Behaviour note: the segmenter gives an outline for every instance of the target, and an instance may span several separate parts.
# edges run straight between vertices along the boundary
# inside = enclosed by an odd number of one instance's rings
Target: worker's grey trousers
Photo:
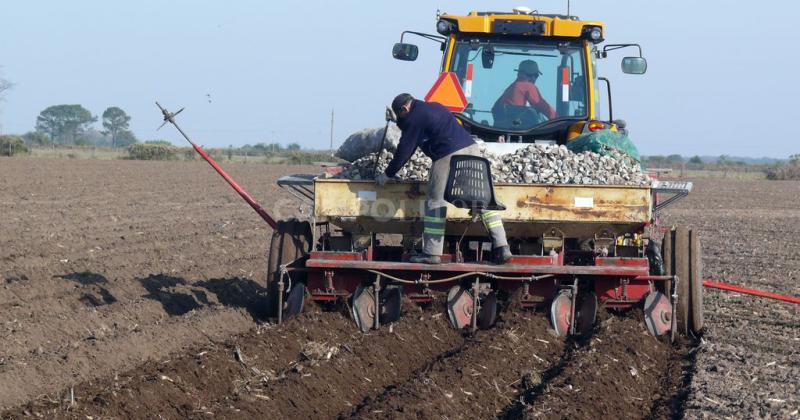
[[[480,147],[475,144],[466,148],[457,151],[434,161],[429,176],[427,191],[427,198],[425,202],[423,226],[423,252],[428,255],[442,256],[443,251],[447,207],[447,203],[444,199],[444,195],[449,171],[451,157],[455,155],[465,155],[480,156]],[[483,222],[489,232],[494,248],[508,245],[502,221],[498,211],[481,211],[480,215]]]

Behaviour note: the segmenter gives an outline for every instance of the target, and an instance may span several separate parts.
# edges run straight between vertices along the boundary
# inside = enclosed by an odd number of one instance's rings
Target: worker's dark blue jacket
[[[440,104],[414,100],[409,114],[397,123],[402,132],[396,152],[385,172],[388,177],[393,177],[405,164],[410,158],[418,147],[434,161],[471,145],[475,143],[468,132],[462,127],[448,109]]]

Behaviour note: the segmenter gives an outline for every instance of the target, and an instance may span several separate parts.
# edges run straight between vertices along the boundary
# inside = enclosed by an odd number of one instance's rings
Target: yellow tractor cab
[[[466,16],[439,14],[436,28],[439,35],[408,31],[402,33],[400,43],[394,44],[393,57],[399,60],[416,61],[419,50],[416,45],[404,42],[405,35],[416,35],[440,43],[442,54],[441,73],[454,73],[463,94],[465,106],[450,107],[464,127],[474,135],[487,142],[510,143],[530,143],[534,142],[563,144],[583,134],[601,130],[624,131],[624,121],[613,121],[609,80],[597,76],[595,61],[606,57],[609,51],[627,47],[636,47],[639,55],[622,59],[622,71],[631,74],[644,74],[647,66],[638,44],[607,44],[601,48],[605,36],[604,23],[596,21],[583,21],[574,16],[542,14],[520,6],[511,12],[471,12]],[[608,100],[608,120],[601,120],[598,111],[600,82],[604,82]]]

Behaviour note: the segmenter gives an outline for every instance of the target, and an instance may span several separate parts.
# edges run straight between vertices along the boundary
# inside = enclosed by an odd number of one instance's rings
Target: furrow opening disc
[[[571,297],[566,293],[559,293],[553,300],[551,304],[551,323],[558,336],[563,337],[569,334],[570,320],[572,309]]]
[[[452,325],[457,329],[462,329],[467,326],[471,325],[473,306],[473,296],[468,290],[460,286],[454,286],[448,291],[447,308],[448,316]]]
[[[353,295],[352,310],[353,319],[356,323],[362,332],[366,333],[374,326],[375,311],[374,296],[372,287],[367,287],[359,286]]]
[[[657,291],[649,294],[646,298],[644,304],[644,311],[645,321],[649,334],[656,336],[660,336],[670,331],[672,320],[672,307],[669,300],[666,295]]]

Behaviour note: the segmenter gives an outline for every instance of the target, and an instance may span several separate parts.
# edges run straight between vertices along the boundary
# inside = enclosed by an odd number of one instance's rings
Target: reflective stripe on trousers
[[[489,232],[492,242],[493,248],[508,246],[506,235],[501,217],[500,212],[493,210],[488,210],[481,212],[480,216],[486,228]]]
[[[440,256],[443,252],[443,248],[446,220],[447,207],[441,207],[430,209],[426,206],[423,224],[423,253],[430,255],[435,255]]]

